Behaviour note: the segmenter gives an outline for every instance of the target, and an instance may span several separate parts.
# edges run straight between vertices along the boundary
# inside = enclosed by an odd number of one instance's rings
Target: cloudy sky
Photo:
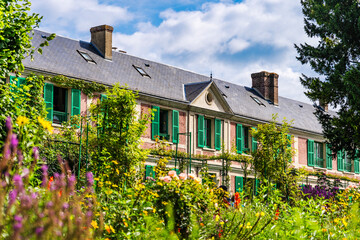
[[[39,29],[76,39],[90,41],[89,29],[93,26],[107,24],[114,27],[113,40],[113,45],[125,51],[129,54],[178,67],[209,76],[212,71],[214,77],[242,85],[251,86],[251,73],[264,70],[279,73],[279,95],[302,101],[309,102],[299,81],[301,73],[315,75],[308,66],[302,66],[296,59],[294,44],[310,42],[303,30],[303,17],[299,0],[214,0],[208,1],[196,0],[55,0],[32,0],[32,10],[44,17]]]

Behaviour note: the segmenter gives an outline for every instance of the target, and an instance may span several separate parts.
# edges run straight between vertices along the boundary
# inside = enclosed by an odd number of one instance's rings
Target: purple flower
[[[50,201],[46,204],[46,208],[52,208],[53,206],[54,205],[52,201]]]
[[[62,209],[68,209],[69,208],[69,204],[66,202],[65,202],[62,207],[64,208]]]
[[[33,149],[33,156],[36,161],[39,159],[39,148],[37,147],[33,147],[32,151]]]
[[[87,180],[88,182],[87,186],[89,187],[93,186],[94,183],[93,174],[92,172],[87,172],[89,173],[86,173]]]
[[[30,196],[28,195],[22,194],[20,197],[21,206],[26,209],[27,209],[31,208],[32,204],[32,200]]]
[[[68,179],[68,184],[69,188],[71,188],[72,189],[75,185],[76,179],[75,175],[71,175]]]
[[[23,218],[19,215],[15,215],[14,218],[15,222],[13,227],[14,229],[14,231],[19,231],[22,227],[22,220]]]
[[[23,156],[22,152],[19,150],[17,152],[17,157],[20,164],[22,163],[24,157]]]
[[[42,165],[41,168],[43,176],[42,181],[42,187],[45,187],[47,185],[48,177],[48,166],[46,165]]]
[[[12,128],[12,124],[11,117],[10,116],[6,118],[6,124],[5,124],[8,131],[10,131]]]
[[[13,178],[13,181],[16,188],[21,189],[23,188],[23,182],[21,176],[17,174],[15,174]]]
[[[15,190],[13,190],[9,192],[9,206],[10,206],[15,202],[17,195],[17,191]]]
[[[19,141],[18,142],[17,135],[16,134],[12,134],[11,137],[10,144],[11,142],[11,147],[14,149],[16,149],[18,145]]]
[[[43,227],[40,227],[36,228],[35,232],[37,236],[40,236],[43,232],[44,228]]]

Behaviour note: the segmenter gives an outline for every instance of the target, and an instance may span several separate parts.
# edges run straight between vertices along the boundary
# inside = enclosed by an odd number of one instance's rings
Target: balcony
[[[62,123],[67,121],[68,120],[67,115],[67,113],[65,112],[53,111],[53,123],[59,124],[63,124]]]

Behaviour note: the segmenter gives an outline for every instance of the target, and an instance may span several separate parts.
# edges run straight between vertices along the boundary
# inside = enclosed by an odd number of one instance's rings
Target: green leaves
[[[360,53],[360,9],[358,0],[344,0],[340,2],[331,0],[313,1],[315,0],[301,0],[305,21],[305,30],[308,36],[318,40],[316,44],[311,45],[306,43],[294,46],[298,53],[297,59],[303,64],[309,64],[318,75],[314,77],[303,75],[300,79],[301,83],[307,90],[305,94],[313,101],[321,101],[332,106],[337,109],[337,115],[326,112],[319,109],[316,110],[316,115],[323,128],[324,134],[331,144],[334,152],[344,149],[353,154],[357,148],[360,148],[360,134],[355,129],[358,124],[360,117],[360,107],[357,99],[359,95],[360,63],[359,59]]]

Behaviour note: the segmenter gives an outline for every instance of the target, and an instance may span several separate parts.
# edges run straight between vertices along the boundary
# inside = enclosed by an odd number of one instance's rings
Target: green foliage
[[[301,82],[307,90],[306,94],[311,100],[320,102],[331,105],[337,109],[337,115],[331,114],[319,108],[316,111],[316,115],[322,126],[324,135],[330,142],[334,153],[344,149],[352,156],[355,156],[356,149],[360,149],[360,132],[358,128],[358,124],[360,120],[360,105],[358,99],[360,92],[360,70],[359,59],[360,51],[359,47],[360,29],[360,5],[358,0],[345,0],[341,1],[325,0],[316,1],[310,0],[302,0],[301,2],[305,19],[305,30],[308,36],[318,40],[317,44],[311,45],[307,43],[294,45],[299,55],[297,58],[302,64],[309,64],[320,77],[310,77],[305,75],[301,78]]]
[[[24,162],[27,163],[29,159],[31,159],[33,147],[40,147],[48,134],[53,129],[43,118],[46,114],[44,101],[42,97],[41,97],[43,89],[43,78],[31,75],[26,78],[26,85],[18,87],[14,84],[6,84],[0,85],[0,146],[4,143],[7,132],[5,121],[9,116],[13,121],[13,133],[16,134],[19,140],[19,148],[22,152],[24,158]]]
[[[94,117],[92,119],[98,127],[98,135],[92,146],[94,146],[92,154],[93,162],[93,166],[96,176],[102,176],[104,181],[108,180],[118,185],[126,185],[131,186],[135,181],[139,177],[136,170],[137,167],[144,163],[148,153],[140,147],[140,138],[146,128],[149,116],[145,115],[137,120],[136,101],[137,93],[128,90],[116,84],[112,89],[108,89],[106,93],[108,97],[102,100],[101,103],[92,107],[91,111]],[[111,166],[107,165],[113,160],[118,163]]]
[[[256,173],[256,177],[262,181],[267,180],[270,182],[276,183],[276,187],[282,191],[285,197],[290,195],[294,196],[296,193],[296,177],[291,170],[292,156],[294,155],[294,151],[291,146],[292,142],[288,135],[290,124],[284,119],[281,125],[276,122],[277,115],[273,115],[273,119],[270,123],[258,125],[256,129],[252,129],[252,136],[257,139],[259,145],[257,150],[252,152],[253,158],[252,167]]]
[[[0,83],[4,83],[10,72],[21,72],[25,69],[21,61],[26,57],[32,55],[36,50],[31,44],[31,31],[35,28],[39,27],[39,24],[42,17],[35,13],[30,14],[30,6],[31,4],[29,0],[7,0],[5,1],[1,1],[0,6],[0,78]],[[48,41],[52,40],[56,36],[52,33],[37,49],[40,54],[41,52],[41,47],[48,45]]]
[[[61,75],[56,75],[58,76],[49,76],[45,77],[45,80],[52,82],[61,87],[67,88],[78,89],[85,94],[91,97],[93,93],[97,92],[98,93],[106,92],[105,91],[107,87],[105,85],[93,82],[87,82],[83,80],[69,78]]]

